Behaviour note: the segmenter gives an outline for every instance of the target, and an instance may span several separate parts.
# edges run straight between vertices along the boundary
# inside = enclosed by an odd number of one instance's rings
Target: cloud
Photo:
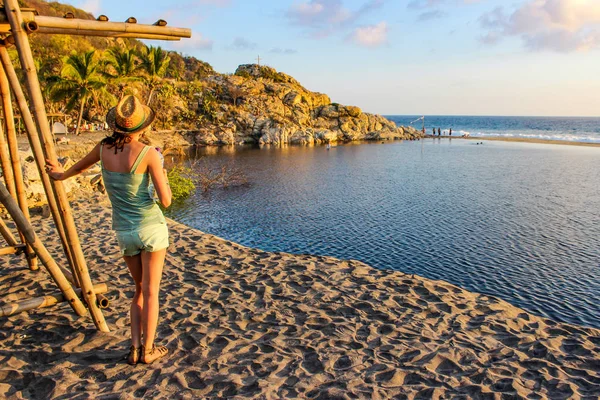
[[[101,0],[86,0],[81,4],[80,8],[90,13],[95,14],[93,15],[99,14],[101,6]]]
[[[227,47],[230,50],[237,50],[241,51],[246,50],[251,50],[256,49],[257,45],[256,43],[252,42],[249,41],[241,37],[237,37],[233,40],[232,44]]]
[[[225,7],[231,5],[232,1],[230,0],[199,0],[198,3],[202,5],[212,5],[220,7]]]
[[[210,39],[203,37],[202,34],[194,32],[191,39],[182,39],[181,41],[173,42],[172,47],[177,49],[180,51],[208,50],[212,50],[214,42]]]
[[[356,28],[349,36],[347,40],[364,47],[373,48],[378,47],[386,43],[387,43],[387,35],[389,30],[386,22],[381,22],[375,25],[369,25]]]
[[[442,5],[445,1],[446,0],[413,0],[408,3],[407,8],[412,9],[419,9],[435,7]]]
[[[283,48],[275,47],[270,50],[269,53],[276,54],[280,54],[287,55],[296,54],[297,52],[297,50],[289,48]]]
[[[303,27],[309,30],[311,36],[319,38],[333,34],[340,31],[351,29],[353,25],[361,18],[365,16],[369,13],[383,6],[386,0],[369,0],[364,2],[361,6],[354,10],[345,7],[342,0],[304,0],[299,2],[297,1],[289,8],[285,14],[286,18],[294,25]]]
[[[472,4],[480,2],[482,0],[412,0],[408,3],[407,8],[412,9],[423,9],[437,7],[444,5],[445,3],[464,4]]]
[[[419,21],[427,21],[429,20],[442,18],[448,15],[444,12],[438,10],[434,10],[432,11],[424,12],[419,15],[418,18]]]
[[[491,44],[499,42],[502,38],[513,36],[521,38],[525,47],[531,50],[550,50],[560,52],[585,51],[600,48],[600,1],[596,0],[531,0],[518,7],[511,14],[506,14],[503,8],[498,8],[479,17],[479,23],[487,32],[481,39],[483,43]]]

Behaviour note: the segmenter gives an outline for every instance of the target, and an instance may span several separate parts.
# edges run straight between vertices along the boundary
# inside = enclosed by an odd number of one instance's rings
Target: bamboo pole
[[[24,234],[26,241],[30,244],[42,263],[46,268],[57,285],[76,313],[81,316],[85,315],[87,311],[84,305],[77,296],[70,283],[65,277],[63,273],[50,254],[35,233],[31,225],[24,216],[17,203],[10,194],[5,186],[0,181],[0,201],[6,208],[20,231]]]
[[[7,50],[5,46],[0,46],[0,61],[13,91],[16,100],[19,107],[27,136],[36,161],[37,168],[46,194],[53,193],[53,189],[50,178],[46,172],[43,164],[38,160],[45,160],[45,156],[40,142],[36,126],[26,100],[18,77]],[[55,225],[59,234],[63,248],[72,271],[75,276],[75,283],[79,287],[79,280],[75,272],[73,257],[70,249],[67,244],[67,238],[66,234],[55,196],[51,195],[47,195],[47,201],[53,217]]]
[[[3,255],[16,254],[24,249],[25,249],[25,245],[18,245],[14,246],[7,247],[3,248],[0,248],[0,255]]]
[[[30,221],[29,207],[25,190],[23,173],[20,161],[18,149],[18,145],[14,120],[14,115],[10,91],[10,87],[4,69],[0,64],[0,95],[2,99],[3,111],[5,121],[6,133],[7,139],[14,177],[16,192],[16,198],[23,213],[26,219]],[[35,255],[29,245],[26,249],[26,257],[30,269],[35,271],[39,269]],[[23,243],[26,243],[21,233],[20,234]]]
[[[52,161],[57,162],[52,135],[50,131],[42,94],[28,37],[23,28],[23,19],[17,0],[5,0],[5,10],[11,26],[12,36],[14,37],[25,79],[25,84],[28,90],[31,104],[35,114],[35,119],[40,136],[39,140],[44,144],[46,157]],[[67,239],[67,244],[70,248],[74,263],[75,272],[82,289],[82,293],[86,302],[95,325],[101,331],[110,332],[103,315],[96,302],[96,297],[81,246],[65,190],[61,181],[51,181],[59,208],[63,218],[63,222]],[[44,159],[37,159],[38,167],[43,169]],[[102,25],[112,23],[93,21]],[[49,197],[53,193],[47,193]]]
[[[182,38],[190,38],[192,35],[191,29],[183,28],[170,27],[163,25],[156,25],[136,24],[124,22],[115,22],[75,19],[69,19],[45,16],[34,16],[34,20],[40,28],[48,28],[91,31],[99,31],[120,33],[143,34],[158,35]]]
[[[98,307],[102,309],[105,309],[109,307],[110,303],[109,299],[102,294],[98,294],[97,292],[97,297]]]
[[[56,294],[29,299],[23,301],[6,304],[0,307],[0,317],[7,317],[22,312],[42,308],[49,307],[62,302],[66,301],[64,296],[61,292]],[[108,288],[106,284],[100,284],[93,287],[94,292],[98,295],[108,292]],[[75,292],[78,296],[81,296],[81,289],[76,289]]]
[[[152,40],[181,41],[181,37],[176,37],[165,35],[134,33],[126,33],[110,31],[99,31],[78,29],[76,30],[72,29],[54,28],[39,27],[37,30],[33,30],[32,32],[44,34],[62,34],[66,35],[89,36],[105,37],[124,38],[151,39]]]
[[[16,239],[12,234],[10,230],[2,218],[0,218],[0,233],[4,238],[9,246],[17,246],[18,244],[17,240]]]
[[[5,138],[3,126],[5,124],[0,124],[0,164],[2,168],[5,184],[8,189],[10,194],[16,199],[15,179],[12,168],[8,151],[8,147]],[[3,121],[6,122],[6,116]]]

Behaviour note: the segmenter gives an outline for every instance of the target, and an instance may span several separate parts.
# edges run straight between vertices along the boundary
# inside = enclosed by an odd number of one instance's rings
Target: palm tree
[[[141,80],[141,78],[135,75],[138,62],[135,49],[123,49],[119,47],[113,47],[107,50],[107,55],[106,64],[112,68],[112,71],[105,70],[102,74],[117,85],[118,89],[119,98],[122,98],[125,94],[125,88],[127,84]]]
[[[50,99],[53,101],[66,101],[66,108],[67,112],[72,111],[79,103],[79,111],[75,134],[79,136],[79,131],[84,109],[88,102],[93,99],[96,105],[112,103],[115,99],[106,89],[106,82],[102,77],[99,71],[99,63],[94,59],[95,51],[93,50],[82,54],[74,54],[66,58],[60,76],[53,76],[50,82]]]
[[[169,65],[170,59],[167,52],[163,51],[161,47],[155,47],[151,46],[149,47],[145,47],[137,54],[140,59],[140,63],[137,69],[142,71],[145,75],[145,79],[150,89],[149,96],[148,95],[147,105],[150,105],[151,100],[155,90],[159,85],[162,78],[165,74]]]

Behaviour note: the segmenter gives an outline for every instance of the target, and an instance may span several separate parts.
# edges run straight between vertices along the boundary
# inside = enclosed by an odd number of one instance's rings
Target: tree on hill
[[[156,89],[160,84],[163,77],[164,77],[170,62],[170,56],[160,47],[148,46],[150,47],[144,47],[138,54],[141,63],[138,66],[138,70],[144,72],[145,80],[149,88],[149,93],[147,103],[147,105],[150,105],[154,93]]]
[[[112,47],[107,50],[107,59],[106,61],[107,67],[104,72],[104,75],[117,86],[118,97],[121,98],[125,95],[127,85],[135,82],[139,82],[141,78],[135,75],[138,63],[137,57],[135,49],[124,49],[120,47]]]
[[[50,78],[50,99],[53,101],[66,101],[66,111],[70,112],[79,104],[79,110],[76,128],[76,134],[78,135],[85,106],[92,100],[97,104],[101,104],[114,103],[114,97],[106,89],[106,83],[101,74],[99,68],[99,64],[95,58],[95,51],[92,50],[83,54],[75,54],[67,57],[64,62],[64,66],[60,75]]]

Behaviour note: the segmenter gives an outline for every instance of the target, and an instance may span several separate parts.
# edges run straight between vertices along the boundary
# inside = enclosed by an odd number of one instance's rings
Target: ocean
[[[490,117],[476,116],[425,116],[425,126],[427,134],[431,134],[433,128],[439,128],[443,131],[453,130],[453,136],[467,135],[480,137],[497,136],[512,138],[555,140],[595,143],[600,143],[600,117],[514,117],[494,116]],[[421,116],[405,116],[395,115],[386,117],[399,125],[408,125],[422,130],[422,121],[411,123]]]
[[[419,141],[355,143],[336,146],[328,150],[323,146],[197,148],[189,157],[214,166],[229,165],[243,170],[250,184],[204,193],[198,192],[182,203],[171,206],[170,217],[203,231],[252,247],[273,251],[334,256],[343,259],[357,259],[377,268],[398,270],[432,279],[444,280],[475,292],[496,296],[536,314],[559,321],[600,328],[600,164],[600,148],[593,147],[490,141],[424,139]],[[469,130],[475,135],[477,122],[486,118],[439,117],[437,121],[442,128],[453,127],[453,131]],[[590,119],[575,120],[578,137],[595,134]],[[542,123],[535,119],[527,123],[516,118],[521,126],[539,127]],[[554,139],[563,133],[558,129],[546,134]],[[478,126],[494,126],[501,116]],[[561,126],[567,126],[566,120],[559,119]],[[444,126],[440,121],[453,121]]]

